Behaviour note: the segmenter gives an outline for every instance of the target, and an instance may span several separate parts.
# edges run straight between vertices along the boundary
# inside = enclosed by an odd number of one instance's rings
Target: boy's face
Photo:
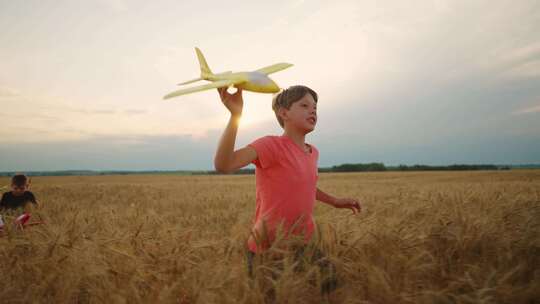
[[[308,93],[303,97],[299,100],[295,102],[291,105],[290,109],[284,109],[282,117],[285,125],[302,131],[306,134],[314,130],[317,122],[317,104],[314,99],[312,95]]]
[[[25,185],[22,186],[13,184],[11,186],[13,195],[18,196],[23,195],[26,190],[27,190],[27,186]]]

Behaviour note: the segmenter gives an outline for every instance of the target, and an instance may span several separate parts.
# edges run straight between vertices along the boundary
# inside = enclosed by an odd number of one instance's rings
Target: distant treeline
[[[319,172],[323,173],[355,172],[370,172],[393,171],[457,171],[480,170],[509,170],[512,168],[507,165],[499,165],[483,164],[475,165],[457,164],[446,166],[411,165],[411,166],[404,165],[394,166],[386,166],[382,163],[358,163],[356,164],[343,164],[336,166],[319,168]],[[248,174],[254,174],[256,169],[242,169],[232,173],[237,175]],[[216,175],[221,173],[214,171],[200,171],[193,174],[199,174]],[[540,164],[538,166],[532,168],[540,168]]]
[[[343,164],[336,166],[319,168],[319,172],[371,172],[394,171],[456,171],[479,170],[499,170],[522,169],[540,169],[540,164],[510,165],[476,164],[456,164],[445,166],[411,165],[386,166],[382,163],[358,163],[354,164]],[[183,170],[173,170],[169,171],[161,170],[131,171],[126,170],[118,171],[111,170],[105,171],[81,170],[66,170],[62,171],[36,171],[24,172],[30,176],[77,176],[86,175],[90,176],[103,175],[131,175],[136,174],[161,175],[165,174],[176,175],[217,175],[221,173],[215,171],[191,170],[193,171]],[[254,174],[255,169],[249,168],[239,170],[233,173],[237,175],[250,174]],[[17,172],[0,172],[0,176],[12,176]]]
[[[367,163],[365,164],[360,163],[356,164],[344,164],[327,168],[319,168],[319,172],[371,172],[382,171],[386,171],[389,169],[382,163]]]
[[[150,175],[162,175],[166,174],[177,175],[191,175],[196,174],[200,172],[206,172],[204,171],[171,170],[170,171],[164,170],[139,170],[135,171],[123,170],[109,170],[105,171],[91,170],[61,170],[59,171],[23,171],[25,172],[18,171],[4,172],[0,172],[0,176],[12,176],[18,173],[23,173],[29,176],[88,176],[111,175],[135,175],[139,174]]]
[[[478,170],[510,170],[510,167],[506,166],[500,166],[485,164],[476,165],[454,164],[455,165],[443,166],[435,166],[419,165],[415,165],[411,166],[401,165],[397,167],[392,167],[392,169],[399,171],[455,171]]]
[[[382,163],[368,163],[364,164],[360,163],[358,164],[344,164],[327,168],[320,168],[319,172],[367,172],[390,171],[454,171],[477,170],[509,170],[510,166],[500,166],[489,164],[470,165],[462,164],[457,164],[445,166],[412,165],[412,166],[403,165],[395,166],[386,166]]]
[[[235,175],[247,175],[256,173],[254,168],[247,168],[245,169],[241,169],[236,171],[231,174]],[[198,171],[192,174],[195,175],[219,175],[222,174],[216,171]]]

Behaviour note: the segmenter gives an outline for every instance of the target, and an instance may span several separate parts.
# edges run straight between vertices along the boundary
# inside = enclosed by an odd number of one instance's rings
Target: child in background
[[[29,180],[27,176],[23,174],[17,174],[12,177],[11,184],[11,191],[4,193],[0,201],[0,210],[12,210],[23,209],[25,213],[30,213],[35,206],[39,206],[39,204],[32,192],[28,191],[29,184]]]
[[[254,257],[268,249],[276,238],[277,229],[281,229],[285,236],[292,235],[300,235],[307,242],[312,237],[315,227],[312,215],[316,199],[333,207],[350,209],[355,213],[361,210],[358,200],[350,198],[337,198],[317,188],[319,151],[313,146],[305,142],[306,135],[314,130],[317,120],[317,108],[318,96],[313,90],[305,86],[293,86],[277,94],[273,99],[272,107],[278,121],[284,132],[282,136],[267,136],[257,139],[247,146],[238,150],[234,149],[239,122],[243,107],[242,89],[233,94],[228,93],[226,88],[217,89],[222,101],[231,115],[219,144],[215,157],[215,169],[227,174],[252,163],[256,166],[256,211],[252,233],[248,241],[248,265],[251,276]],[[294,250],[296,256],[304,254],[304,245]],[[314,254],[320,258],[325,258],[319,250]],[[326,262],[318,265],[323,267],[328,266]]]

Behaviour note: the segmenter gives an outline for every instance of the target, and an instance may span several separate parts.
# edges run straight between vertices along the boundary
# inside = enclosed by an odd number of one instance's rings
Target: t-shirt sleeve
[[[276,161],[276,142],[272,136],[265,136],[254,141],[248,145],[256,150],[257,154],[257,158],[252,162],[256,167],[264,169],[269,167],[273,165]]]
[[[36,198],[35,197],[33,193],[31,192],[27,192],[28,201],[32,202],[33,204],[37,204]]]
[[[7,193],[3,193],[2,197],[0,201],[0,208],[5,207],[6,205],[6,201]]]

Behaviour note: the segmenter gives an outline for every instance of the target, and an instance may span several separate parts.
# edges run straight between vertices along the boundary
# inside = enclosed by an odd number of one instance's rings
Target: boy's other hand
[[[238,88],[237,87],[237,91],[233,94],[228,93],[227,88],[228,87],[223,87],[225,88],[219,88],[217,89],[220,96],[221,100],[223,103],[233,116],[239,116],[242,114],[243,104],[242,89]]]
[[[333,205],[337,208],[345,208],[353,210],[353,214],[359,213],[361,210],[361,206],[358,200],[350,198],[338,198]]]

